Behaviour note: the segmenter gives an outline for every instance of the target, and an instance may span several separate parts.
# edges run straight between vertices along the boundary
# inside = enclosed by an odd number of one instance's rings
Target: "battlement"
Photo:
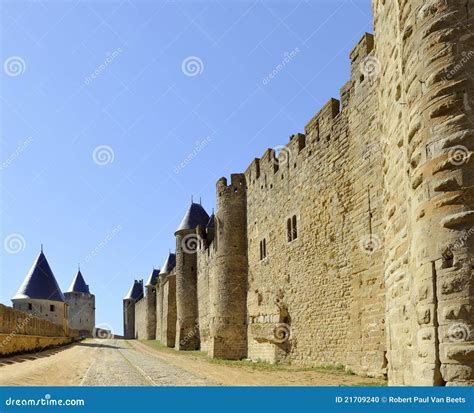
[[[242,192],[242,190],[245,190],[246,182],[245,174],[239,173],[237,174],[231,174],[231,181],[228,185],[227,177],[223,177],[218,180],[216,186],[218,199],[221,196],[226,194]]]

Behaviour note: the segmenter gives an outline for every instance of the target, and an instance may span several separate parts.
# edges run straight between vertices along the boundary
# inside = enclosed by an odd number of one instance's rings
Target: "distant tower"
[[[175,233],[176,239],[176,292],[177,314],[176,340],[175,347],[179,350],[195,350],[199,348],[199,329],[197,324],[198,316],[197,287],[197,256],[196,252],[198,239],[196,233],[196,227],[199,225],[205,227],[209,220],[209,216],[200,204],[192,203],[183,219],[179,227]]]
[[[124,338],[128,339],[132,339],[136,338],[135,333],[135,303],[143,297],[143,280],[135,280],[127,295],[124,297],[123,302],[124,334]]]
[[[67,313],[65,299],[59,287],[54,275],[42,250],[41,251],[15,296],[12,298],[13,308],[33,315],[39,318],[47,320],[63,327],[67,333]]]
[[[80,330],[83,335],[92,336],[92,333],[95,326],[95,296],[90,293],[88,284],[87,286],[81,272],[79,269],[68,290],[64,293],[65,301],[68,306],[68,310],[69,328]]]
[[[215,358],[240,359],[247,357],[247,285],[248,269],[247,246],[247,207],[246,180],[244,174],[232,174],[230,186],[225,178],[221,178],[217,183],[217,213],[215,219],[215,235],[214,242],[217,248],[214,249],[215,268],[213,273],[210,277],[210,356]]]
[[[159,269],[153,269],[145,286],[146,290],[146,339],[151,340],[156,340],[156,321],[157,323],[156,311],[157,285],[159,273]]]
[[[176,265],[176,255],[170,252],[167,258],[161,269],[159,276],[159,288],[157,294],[157,305],[156,310],[157,314],[156,333],[156,339],[168,347],[174,347],[176,338],[176,324],[177,320],[176,299],[176,278],[174,269]]]

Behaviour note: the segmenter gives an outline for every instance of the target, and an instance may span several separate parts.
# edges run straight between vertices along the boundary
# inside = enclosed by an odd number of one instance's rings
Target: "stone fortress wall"
[[[67,317],[62,324],[47,320],[34,314],[25,312],[0,304],[0,356],[2,356],[29,351],[39,351],[47,347],[61,345],[80,339],[81,335],[81,331],[69,328]]]
[[[170,275],[176,280],[176,291],[160,280],[156,303],[156,338],[171,347],[208,351],[210,357],[284,362],[307,366],[341,363],[356,372],[376,376],[388,375],[390,385],[441,385],[474,384],[472,256],[474,248],[472,233],[473,174],[471,164],[473,87],[474,60],[465,58],[474,45],[472,18],[460,0],[396,1],[374,0],[373,7],[376,38],[366,33],[351,53],[351,78],[341,89],[341,100],[331,99],[307,124],[303,133],[294,134],[277,155],[272,148],[251,163],[245,173],[232,175],[229,183],[224,177],[217,182],[217,210],[214,227],[177,232],[177,265]],[[175,332],[171,326],[163,336],[163,320],[177,320]],[[195,248],[184,247],[191,233],[195,236]],[[140,303],[135,312],[143,318]]]

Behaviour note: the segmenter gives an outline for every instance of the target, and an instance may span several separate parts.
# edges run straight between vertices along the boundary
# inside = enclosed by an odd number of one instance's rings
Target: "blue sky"
[[[241,1],[33,1],[1,1],[1,143],[0,149],[2,258],[1,263],[0,302],[9,305],[42,245],[62,290],[67,290],[80,262],[83,275],[96,297],[96,322],[109,325],[117,332],[122,333],[122,299],[135,278],[147,278],[153,267],[160,267],[175,244],[174,233],[193,196],[210,212],[215,204],[215,180],[246,169],[253,158],[261,156],[267,148],[285,144],[293,133],[303,132],[305,123],[332,97],[339,98],[339,89],[349,78],[349,53],[365,31],[372,32],[371,0]]]

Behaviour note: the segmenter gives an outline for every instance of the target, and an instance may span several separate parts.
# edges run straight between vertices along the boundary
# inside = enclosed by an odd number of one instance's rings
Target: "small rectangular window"
[[[32,303],[28,303],[28,310],[32,310]]]
[[[296,239],[297,239],[298,235],[297,224],[297,218],[295,214],[293,217],[287,219],[286,225],[287,241],[288,242],[290,242]]]
[[[53,312],[55,311],[55,305],[50,305],[50,311]]]
[[[260,260],[262,260],[267,257],[266,244],[266,240],[264,237],[264,239],[260,241]]]

